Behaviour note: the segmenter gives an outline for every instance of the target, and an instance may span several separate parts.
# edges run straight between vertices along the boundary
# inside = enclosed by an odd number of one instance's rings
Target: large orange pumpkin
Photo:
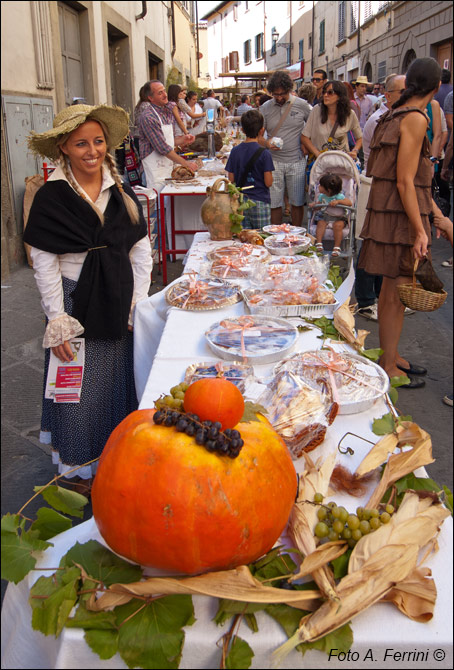
[[[93,512],[99,531],[109,546],[117,553],[140,564],[191,574],[230,568],[253,561],[271,549],[285,527],[296,495],[297,479],[293,464],[285,444],[266,419],[260,416],[260,421],[237,424],[245,444],[236,459],[209,452],[192,438],[171,428],[154,424],[152,418],[154,410],[139,410],[129,415],[112,433],[103,451],[92,489]]]

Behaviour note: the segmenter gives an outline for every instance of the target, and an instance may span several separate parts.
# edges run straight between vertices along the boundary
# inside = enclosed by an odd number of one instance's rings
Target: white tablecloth
[[[445,520],[439,539],[439,551],[425,563],[431,568],[438,592],[434,617],[429,623],[421,624],[411,621],[389,603],[378,603],[353,620],[354,641],[351,652],[359,655],[349,664],[316,651],[307,652],[304,658],[294,650],[285,661],[284,668],[316,667],[321,668],[452,668],[452,518]],[[145,367],[139,384],[142,388],[140,408],[149,408],[158,396],[183,379],[186,368],[191,363],[210,360],[216,361],[203,336],[205,329],[215,321],[244,313],[243,302],[226,309],[209,312],[188,312],[166,306],[164,291],[137,305],[135,323],[136,355]],[[8,586],[2,612],[2,668],[127,668],[119,655],[102,662],[84,642],[82,629],[64,629],[59,638],[47,637],[31,629],[31,609],[28,603],[29,588],[43,572],[33,571],[21,584]],[[219,668],[220,654],[215,642],[227,631],[211,622],[218,606],[215,599],[195,596],[194,600],[196,623],[185,629],[186,637],[180,668]],[[374,442],[378,440],[371,430],[372,420],[387,411],[385,403],[378,400],[370,410],[358,414],[338,416],[328,430],[324,443],[311,453],[312,458],[324,457],[333,450],[346,432],[352,432]],[[271,668],[271,652],[286,640],[283,630],[265,614],[258,612],[259,633],[254,635],[244,623],[239,634],[255,650],[251,668]],[[94,538],[104,544],[92,519],[52,539],[54,546],[40,555],[38,567],[56,566],[61,556],[77,541],[82,543]],[[353,472],[371,446],[351,436],[343,444],[354,448],[354,456],[338,454],[338,462]],[[306,350],[321,347],[318,330],[300,333],[297,349]],[[335,500],[351,509],[367,501],[339,494]],[[394,658],[392,653],[420,652],[419,661]],[[256,374],[265,379],[274,365],[255,367]],[[153,361],[152,369],[145,384],[145,375],[149,365],[148,359]],[[206,242],[206,237],[197,234],[195,243]],[[296,470],[301,470],[302,462],[295,461]],[[194,267],[190,257],[187,267]]]

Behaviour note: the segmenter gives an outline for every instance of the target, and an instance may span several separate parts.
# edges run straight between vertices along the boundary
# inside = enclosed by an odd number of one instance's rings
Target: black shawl
[[[100,221],[95,211],[81,196],[77,195],[65,180],[47,182],[36,192],[23,238],[24,242],[41,250],[55,254],[88,252],[76,288],[72,294],[73,302],[72,316],[83,325],[85,338],[110,339],[120,339],[127,333],[134,283],[132,267],[129,258],[129,252],[134,245],[147,234],[147,228],[138,199],[128,186],[124,186],[125,192],[135,200],[139,208],[140,220],[137,226],[133,224],[128,215],[120,193],[117,187],[111,187],[111,196],[104,214],[104,226]]]

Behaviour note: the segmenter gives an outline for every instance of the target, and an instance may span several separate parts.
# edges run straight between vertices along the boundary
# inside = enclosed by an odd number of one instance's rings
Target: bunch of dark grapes
[[[371,509],[360,507],[356,508],[356,514],[350,514],[343,506],[338,506],[333,501],[322,506],[323,496],[320,492],[314,495],[314,502],[320,505],[317,515],[319,520],[314,529],[315,536],[321,540],[334,541],[343,539],[347,541],[349,547],[353,548],[362,536],[370,533],[376,530],[384,524],[388,524],[394,511],[393,505],[380,505],[380,507],[384,507],[383,511],[376,509]]]
[[[208,421],[201,422],[199,416],[192,414],[184,413],[166,406],[162,406],[152,417],[155,424],[169,426],[174,426],[178,432],[183,432],[187,435],[194,438],[197,444],[206,448],[210,452],[215,452],[235,459],[239,454],[244,443],[238,430],[228,428],[221,432],[221,423]]]

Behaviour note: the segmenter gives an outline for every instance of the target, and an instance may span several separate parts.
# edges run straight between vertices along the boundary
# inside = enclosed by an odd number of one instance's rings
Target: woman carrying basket
[[[432,57],[413,60],[406,74],[406,88],[391,110],[382,116],[379,121],[370,147],[371,151],[368,163],[368,175],[373,177],[367,208],[367,213],[361,236],[364,240],[357,265],[371,275],[384,275],[378,305],[378,314],[380,347],[384,352],[380,359],[380,364],[390,377],[408,375],[411,382],[401,388],[419,388],[424,386],[424,380],[411,376],[426,374],[425,368],[412,364],[398,353],[398,345],[402,328],[405,308],[399,297],[397,285],[408,284],[413,272],[415,259],[422,259],[427,256],[431,239],[429,215],[434,208],[431,193],[432,169],[429,142],[426,135],[429,119],[424,111],[437,91],[440,83],[441,68]]]
[[[59,474],[68,474],[70,486],[88,495],[96,464],[69,473],[77,466],[99,457],[111,432],[137,405],[133,372],[132,311],[136,302],[147,297],[152,266],[151,250],[142,210],[132,189],[121,182],[112,153],[128,133],[128,114],[121,107],[76,105],[65,109],[55,117],[52,129],[40,134],[32,133],[29,139],[30,150],[57,163],[57,168],[35,196],[23,240],[30,244],[35,276],[42,300],[42,306],[48,321],[43,344],[46,349],[45,364],[45,381],[51,352],[63,363],[73,360],[74,351],[70,341],[83,334],[85,341],[85,362],[80,402],[61,403],[43,399],[42,429],[41,440],[52,443],[54,463],[59,465]]]

